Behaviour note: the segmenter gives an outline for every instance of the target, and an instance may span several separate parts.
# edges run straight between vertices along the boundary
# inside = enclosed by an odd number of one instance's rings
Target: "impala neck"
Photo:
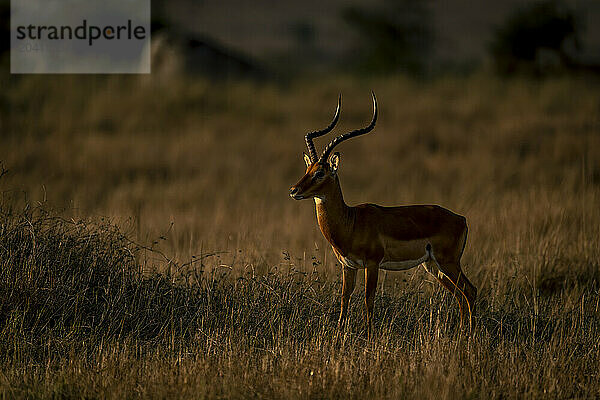
[[[324,193],[319,198],[315,197],[316,211],[318,223],[321,230],[326,239],[335,247],[343,253],[349,248],[349,243],[351,239],[354,225],[354,214],[352,208],[347,206],[343,198],[342,191],[337,176],[333,185]]]

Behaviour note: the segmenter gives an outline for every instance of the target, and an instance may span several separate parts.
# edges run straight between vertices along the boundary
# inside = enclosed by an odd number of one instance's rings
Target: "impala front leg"
[[[367,266],[365,270],[365,303],[366,307],[367,327],[367,333],[370,341],[372,334],[372,324],[374,303],[377,284],[378,276],[378,267],[371,267]]]
[[[350,298],[353,292],[355,287],[356,277],[356,270],[344,267],[343,268],[343,284],[342,291],[341,310],[338,323],[338,328],[340,329],[344,322],[346,317]]]

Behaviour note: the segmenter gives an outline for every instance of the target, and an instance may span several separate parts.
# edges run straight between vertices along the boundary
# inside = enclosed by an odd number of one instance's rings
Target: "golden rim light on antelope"
[[[336,257],[342,266],[343,278],[341,309],[339,320],[340,327],[346,318],[350,296],[354,290],[357,270],[365,269],[367,329],[370,338],[371,334],[374,301],[379,269],[390,271],[403,271],[422,264],[442,285],[452,293],[458,302],[462,322],[467,312],[470,328],[477,289],[462,272],[460,262],[467,238],[466,218],[438,205],[415,205],[391,207],[384,207],[373,204],[364,204],[349,207],[344,201],[337,172],[340,159],[339,153],[332,153],[333,149],[343,141],[371,132],[375,126],[378,114],[376,95],[372,92],[373,116],[369,126],[336,136],[325,148],[319,158],[312,140],[333,130],[339,119],[341,104],[341,95],[332,121],[325,129],[308,133],[305,137],[308,153],[303,155],[306,166],[305,174],[290,190],[290,196],[297,200],[314,197],[318,224],[325,238],[329,241]]]

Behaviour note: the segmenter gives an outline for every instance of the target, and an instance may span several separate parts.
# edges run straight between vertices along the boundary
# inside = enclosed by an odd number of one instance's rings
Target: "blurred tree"
[[[573,11],[560,1],[549,0],[535,3],[515,11],[496,31],[489,47],[490,52],[496,71],[502,75],[508,75],[520,72],[532,72],[538,75],[542,75],[552,69],[570,67],[576,64],[574,56],[580,49],[580,41],[581,25]]]
[[[431,24],[431,12],[428,0],[388,0],[385,6],[376,10],[357,7],[347,7],[342,12],[342,19],[359,33],[362,40],[357,46],[359,50],[352,53],[352,64],[363,72],[376,73],[388,73],[402,71],[414,74],[421,74],[426,72],[428,62],[433,46],[434,36]]]
[[[291,25],[290,29],[293,37],[298,47],[308,47],[312,48],[315,44],[316,34],[315,27],[313,23],[305,20],[301,20]]]
[[[172,24],[168,17],[167,12],[166,4],[165,0],[153,0],[151,3],[151,31],[154,33],[169,27],[174,24]]]
[[[201,33],[184,24],[180,24],[170,14],[167,0],[152,0],[152,7],[151,28],[152,32],[151,55],[152,73],[155,78],[168,80],[178,78],[184,75],[200,75],[220,80],[241,79],[250,79],[259,81],[268,78],[268,70],[247,54],[224,45],[207,33]]]
[[[0,56],[6,52],[10,49],[10,0],[0,0]]]

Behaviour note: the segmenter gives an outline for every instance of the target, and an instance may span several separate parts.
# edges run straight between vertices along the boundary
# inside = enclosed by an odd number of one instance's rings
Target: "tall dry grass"
[[[400,77],[358,82],[349,78],[294,82],[287,86],[213,83],[189,79],[166,81],[120,77],[2,77],[0,156],[9,172],[0,181],[3,190],[0,256],[3,294],[1,386],[6,397],[289,397],[534,398],[599,397],[599,254],[600,101],[597,82],[579,78],[560,78],[537,82],[521,80],[501,81],[482,74],[466,78],[442,78],[421,84]],[[438,203],[468,217],[469,236],[463,262],[468,277],[479,289],[478,314],[473,334],[468,340],[458,326],[457,308],[450,297],[420,269],[390,275],[376,300],[376,340],[368,343],[363,336],[361,292],[353,296],[351,326],[336,340],[335,330],[339,288],[339,269],[317,227],[312,203],[289,200],[287,188],[303,174],[303,134],[328,123],[339,91],[344,94],[339,132],[365,124],[370,116],[369,89],[375,89],[381,109],[376,132],[343,145],[340,176],[347,203],[373,202],[384,204]],[[61,219],[22,207],[38,203],[63,209]],[[165,255],[141,249],[136,243],[159,250]]]

